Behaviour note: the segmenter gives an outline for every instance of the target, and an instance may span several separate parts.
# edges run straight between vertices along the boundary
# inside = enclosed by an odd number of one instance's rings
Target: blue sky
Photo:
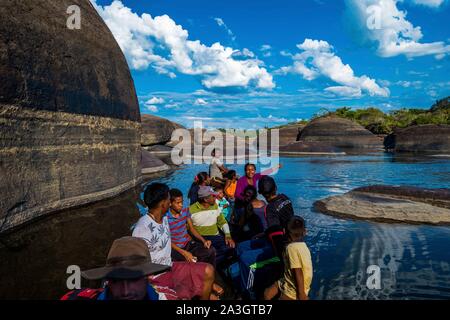
[[[253,128],[276,125],[309,118],[323,108],[331,110],[344,106],[363,108],[374,106],[387,111],[405,107],[428,108],[437,99],[450,95],[450,5],[448,0],[309,0],[299,1],[277,0],[214,1],[192,0],[113,1],[109,0],[91,0],[113,33],[128,61],[136,87],[142,113],[148,113],[171,119],[189,127],[200,119],[205,127]]]

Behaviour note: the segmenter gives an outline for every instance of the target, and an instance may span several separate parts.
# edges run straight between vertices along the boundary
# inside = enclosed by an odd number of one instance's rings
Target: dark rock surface
[[[153,155],[148,151],[142,149],[141,154],[142,174],[150,174],[163,171],[169,170],[170,168],[169,166],[157,157]]]
[[[136,185],[141,180],[140,153],[140,114],[133,82],[125,59],[118,45],[109,30],[88,0],[2,0],[0,7],[0,132],[0,232],[51,212],[114,196]],[[66,27],[67,9],[71,5],[78,5],[81,9],[81,30],[70,30]]]
[[[190,148],[183,149],[189,157],[191,155],[196,158],[203,155],[207,158],[210,158],[212,152],[216,147],[222,151],[222,156],[226,159],[232,160],[238,155],[249,154],[249,150],[256,150],[257,139],[253,137],[251,139],[237,136],[233,134],[224,132],[217,130],[210,130],[202,129],[201,131],[198,129],[189,129],[190,137]],[[185,148],[184,141],[181,140],[174,144],[178,148]]]
[[[279,151],[283,154],[328,154],[341,153],[340,148],[329,145],[325,143],[317,142],[306,142],[300,141],[281,146],[280,147]]]
[[[382,140],[360,125],[349,120],[333,116],[318,118],[310,122],[302,131],[300,135],[300,141],[307,143],[314,143],[317,147],[321,146],[330,148],[345,149],[364,149],[379,150],[383,148]]]
[[[0,28],[0,103],[41,110],[102,116],[126,120],[139,121],[140,115],[134,86],[126,60],[112,34],[91,4],[89,0],[20,0],[2,0],[0,8],[1,23]],[[71,30],[67,28],[67,8],[72,5],[78,5],[81,10],[81,30]]]
[[[399,198],[428,203],[437,206],[450,209],[450,189],[425,189],[416,187],[406,186],[398,186],[377,185],[375,186],[370,186],[362,187],[354,189],[354,191],[359,192],[373,193],[394,196]]]
[[[154,146],[145,147],[143,148],[152,154],[155,155],[170,155],[173,149],[172,147],[165,145],[152,145]]]
[[[434,153],[450,153],[450,125],[418,125],[400,129],[396,129],[393,134],[389,135],[385,140],[385,148],[398,152]]]
[[[268,134],[269,144],[270,147],[271,143],[271,131],[275,129],[278,130],[279,134],[279,144],[280,148],[282,147],[296,142],[300,132],[302,131],[305,126],[306,125],[300,124],[294,124],[290,125],[287,125],[283,127],[279,128],[270,129]]]
[[[173,131],[177,129],[183,128],[182,126],[169,120],[149,114],[145,114],[141,116],[142,122],[142,127],[141,146],[149,146],[170,143]]]

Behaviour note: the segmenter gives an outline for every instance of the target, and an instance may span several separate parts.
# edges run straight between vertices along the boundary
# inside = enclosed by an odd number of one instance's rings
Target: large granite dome
[[[418,125],[405,128],[399,128],[395,129],[393,134],[388,137],[385,142],[386,147],[389,147],[387,141],[391,141],[391,148],[398,152],[413,152],[436,153],[450,153],[450,125]]]
[[[115,195],[136,185],[140,178],[140,115],[135,89],[127,63],[111,32],[88,0],[2,0],[0,7],[0,147],[0,231],[53,211],[94,201]],[[66,24],[68,18],[67,7],[77,4],[81,10],[81,30],[70,30]]]
[[[346,119],[332,116],[318,118],[310,122],[300,133],[300,141],[311,143],[319,143],[332,147],[346,149],[346,148],[355,149],[382,149],[382,141],[368,130],[358,124]]]

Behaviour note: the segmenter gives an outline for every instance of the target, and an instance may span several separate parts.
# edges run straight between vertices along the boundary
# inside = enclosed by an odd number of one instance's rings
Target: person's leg
[[[186,250],[193,254],[198,260],[198,262],[203,262],[211,264],[215,269],[216,266],[216,251],[214,247],[212,245],[209,249],[204,247],[205,246],[201,243],[196,241],[192,241],[186,246]]]
[[[225,238],[223,236],[219,235],[217,236],[206,236],[205,239],[212,241],[212,245],[215,249],[216,253],[216,266],[220,266],[229,256],[233,255],[234,251],[234,249],[228,247],[225,242]]]
[[[157,278],[154,284],[164,286],[171,288],[176,292],[178,297],[183,300],[190,300],[195,297],[205,300],[209,300],[214,280],[214,268],[210,265],[206,263],[173,262],[171,271],[167,272],[162,276]]]
[[[214,268],[214,272],[216,267],[215,264],[216,256],[216,252],[213,246],[209,248],[205,248],[203,244],[197,241],[190,241],[186,247],[186,249],[190,252],[195,256],[196,256],[199,262],[204,262],[209,264]],[[224,289],[216,283],[213,283],[212,289],[216,296],[216,297],[220,296],[224,293]]]
[[[284,294],[281,294],[280,298],[278,299],[281,300],[287,300],[291,301],[295,299],[293,299]]]
[[[203,286],[203,290],[202,294],[200,298],[202,300],[209,300],[211,295],[212,290],[215,278],[215,271],[213,267],[209,264],[206,264],[205,270],[204,271]]]
[[[272,300],[279,292],[278,283],[275,283],[269,287],[265,289],[264,294],[264,300]]]
[[[253,240],[249,240],[237,244],[236,251],[237,251],[237,255],[240,256],[245,252],[251,250],[251,241]]]
[[[240,276],[241,286],[244,290],[248,290],[249,292],[253,290],[253,276],[249,273],[251,273],[251,265],[259,261],[263,261],[271,258],[274,256],[273,249],[269,246],[263,247],[258,249],[245,251],[239,257]]]
[[[265,237],[263,238],[254,239],[239,243],[237,246],[237,255],[239,256],[241,255],[246,251],[254,250],[267,247],[270,247],[270,244]]]

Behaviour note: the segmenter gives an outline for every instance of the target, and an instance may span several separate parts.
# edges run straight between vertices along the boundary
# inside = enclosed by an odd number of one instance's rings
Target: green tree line
[[[358,109],[354,110],[348,107],[339,108],[334,111],[323,109],[316,114],[313,118],[328,116],[336,116],[351,120],[361,125],[375,134],[389,134],[396,128],[403,128],[415,125],[434,124],[445,124],[450,125],[450,97],[448,97],[437,101],[429,110],[425,109],[412,109],[405,108],[391,111],[386,113],[377,108]]]

